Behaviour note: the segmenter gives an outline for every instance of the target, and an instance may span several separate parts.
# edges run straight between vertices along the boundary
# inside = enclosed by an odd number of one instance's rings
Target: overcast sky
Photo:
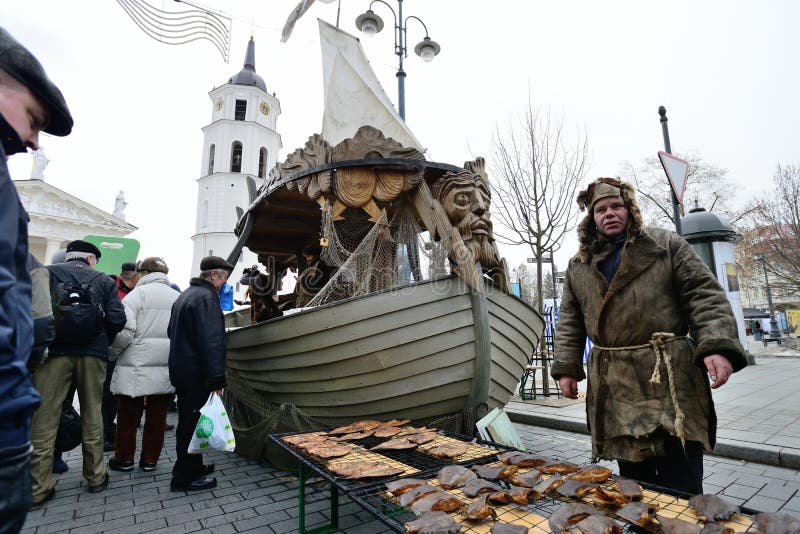
[[[789,1],[551,1],[405,0],[403,14],[421,17],[443,52],[428,64],[413,55],[413,47],[425,34],[413,19],[408,30],[410,54],[405,65],[407,122],[432,159],[458,165],[477,156],[491,157],[492,132],[525,110],[530,87],[534,104],[564,115],[567,127],[587,130],[593,163],[588,177],[619,175],[621,161],[635,162],[664,148],[656,108],[667,106],[673,152],[697,151],[706,160],[729,170],[729,178],[739,185],[739,204],[768,189],[776,164],[800,163],[797,98],[800,76],[798,67],[800,3]],[[111,213],[118,190],[126,191],[128,221],[140,229],[131,236],[141,241],[141,257],[158,254],[171,265],[171,277],[184,287],[188,282],[195,220],[197,180],[201,174],[202,127],[209,123],[213,106],[206,93],[240,70],[250,33],[256,40],[256,69],[282,103],[278,129],[283,141],[282,159],[320,129],[322,116],[322,73],[316,17],[335,24],[337,5],[316,3],[298,23],[288,44],[279,43],[280,30],[297,0],[205,0],[204,5],[223,9],[234,17],[229,65],[207,41],[173,47],[154,41],[141,32],[116,1],[27,0],[0,4],[0,23],[34,52],[64,93],[76,122],[73,134],[65,138],[46,137],[41,141],[51,162],[44,175],[50,183]],[[374,38],[361,41],[390,99],[397,97],[390,11],[377,3],[374,8],[388,26]],[[342,0],[340,28],[357,35],[354,18],[368,8],[368,0]],[[13,178],[28,178],[31,158],[21,154],[10,161]],[[172,0],[148,0],[152,6],[172,11],[184,8]],[[576,247],[567,245],[555,259],[563,266]],[[530,253],[504,249],[514,265]]]

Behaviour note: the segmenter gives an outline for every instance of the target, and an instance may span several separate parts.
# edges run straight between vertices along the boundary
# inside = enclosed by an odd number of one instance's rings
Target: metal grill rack
[[[576,502],[564,497],[548,497],[532,501],[527,505],[510,504],[494,506],[498,521],[511,522],[528,527],[529,534],[547,534],[551,532],[547,519],[562,505],[567,502]],[[382,484],[359,490],[349,495],[352,499],[394,531],[405,532],[404,524],[418,518],[410,509],[401,507],[397,498],[392,496]],[[701,524],[693,509],[689,506],[687,495],[678,496],[669,493],[663,488],[643,485],[643,502],[657,504],[660,508],[659,514],[669,517],[676,517],[692,523]],[[490,519],[478,523],[470,522],[457,513],[452,513],[453,518],[460,524],[462,533],[473,534],[488,534],[494,521]],[[756,532],[757,530],[748,514],[753,514],[751,510],[743,509],[741,514],[735,514],[725,525],[731,527],[736,532]],[[625,533],[645,534],[661,532],[660,527],[652,522],[646,528],[627,523],[614,515],[614,509],[602,508],[609,517],[616,518]],[[415,474],[414,478],[428,479],[432,485],[439,485],[434,472]],[[459,488],[447,491],[468,504],[476,500],[465,496]],[[591,506],[591,494],[579,500]],[[500,465],[500,462],[488,462],[487,465]],[[501,486],[508,487],[507,482],[500,482]],[[579,532],[575,529],[569,532]]]
[[[321,476],[333,484],[341,491],[347,493],[376,485],[382,486],[385,482],[420,472],[435,472],[447,465],[481,463],[492,460],[500,452],[514,449],[506,446],[443,431],[439,431],[440,437],[432,442],[421,445],[413,449],[397,450],[380,450],[374,451],[368,450],[392,438],[378,438],[372,437],[346,442],[356,446],[356,450],[345,457],[323,460],[307,454],[303,451],[283,441],[282,437],[299,433],[276,434],[269,436],[272,440],[299,460],[304,462]],[[327,470],[327,465],[335,463],[356,463],[379,460],[390,465],[405,469],[403,474],[379,479],[355,480],[335,475]],[[437,457],[421,452],[437,445],[449,442],[458,441],[469,443],[468,450],[457,458],[452,460]],[[324,430],[307,434],[325,434]]]
[[[356,450],[345,457],[323,460],[310,455],[282,440],[284,436],[304,434],[325,434],[326,431],[275,434],[268,436],[271,440],[298,460],[298,492],[299,504],[298,517],[300,534],[322,534],[338,530],[338,504],[339,492],[350,494],[357,490],[367,490],[374,487],[382,487],[388,481],[422,472],[434,475],[444,465],[485,463],[495,460],[497,453],[516,449],[486,441],[439,430],[439,437],[432,442],[413,449],[371,451],[367,450],[391,438],[377,438],[371,437],[347,442],[356,445]],[[330,498],[331,524],[311,530],[305,530],[305,486],[308,476],[306,466],[330,483]],[[355,463],[378,460],[404,470],[402,475],[366,480],[355,480],[335,475],[326,469],[330,462],[351,462]],[[454,460],[442,459],[419,451],[418,448],[426,449],[432,446],[456,440],[469,443],[467,451]]]

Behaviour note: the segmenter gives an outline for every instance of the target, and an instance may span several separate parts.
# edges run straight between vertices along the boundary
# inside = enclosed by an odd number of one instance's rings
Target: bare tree
[[[749,212],[750,208],[739,209],[734,206],[736,187],[727,178],[728,170],[717,166],[702,159],[696,152],[686,154],[676,155],[690,163],[683,203],[680,207],[681,216],[696,203],[707,210],[723,214],[734,224]],[[636,187],[639,204],[647,225],[674,229],[674,220],[671,199],[671,189],[667,178],[658,157],[644,158],[637,166],[627,161],[622,164],[622,174],[630,178]]]
[[[575,143],[571,144],[565,139],[563,118],[553,119],[549,110],[542,112],[535,110],[529,100],[525,113],[519,117],[518,125],[511,122],[503,135],[498,126],[493,146],[492,173],[495,178],[492,183],[492,197],[493,213],[499,221],[501,228],[495,228],[494,233],[499,241],[507,244],[528,246],[536,262],[536,304],[539,310],[543,309],[542,258],[559,250],[565,235],[575,227],[577,219],[576,191],[588,171],[589,161],[587,135],[578,131]]]
[[[756,199],[756,208],[749,218],[753,228],[750,234],[750,248],[763,258],[770,277],[771,285],[786,295],[795,295],[800,293],[800,167],[794,165],[784,166],[778,165],[773,181],[774,186],[765,196]]]

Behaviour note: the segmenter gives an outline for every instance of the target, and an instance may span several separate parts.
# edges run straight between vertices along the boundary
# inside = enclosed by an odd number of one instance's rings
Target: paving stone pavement
[[[64,533],[170,533],[199,532],[219,534],[247,532],[293,534],[298,532],[298,480],[294,474],[276,469],[267,463],[248,460],[234,454],[210,453],[204,460],[216,463],[218,486],[213,490],[198,492],[171,492],[169,486],[175,446],[174,431],[167,431],[164,451],[155,472],[147,473],[137,469],[130,473],[109,472],[111,477],[108,489],[102,493],[90,494],[82,477],[80,447],[64,455],[70,469],[66,474],[54,475],[57,482],[55,498],[39,509],[29,512],[23,534]],[[741,505],[764,511],[781,510],[800,516],[800,471],[717,457],[707,457],[705,461],[705,492],[721,494]],[[514,424],[529,451],[579,463],[588,463],[590,456],[589,436],[521,424]],[[381,534],[392,530],[344,496],[340,501],[340,532],[351,534]],[[306,529],[330,524],[329,485],[317,477],[306,484]],[[168,422],[176,424],[176,414],[169,414]]]

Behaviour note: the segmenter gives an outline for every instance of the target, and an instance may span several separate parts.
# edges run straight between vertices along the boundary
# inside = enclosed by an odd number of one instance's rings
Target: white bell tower
[[[212,105],[211,122],[203,128],[204,137],[202,163],[198,185],[196,231],[192,238],[194,245],[192,276],[198,275],[200,259],[208,255],[226,257],[232,250],[237,240],[233,231],[237,222],[250,203],[259,187],[264,183],[269,171],[275,164],[282,145],[280,137],[276,130],[276,122],[280,112],[280,101],[273,95],[268,94],[265,82],[255,71],[255,46],[252,37],[248,43],[243,69],[232,77],[227,83],[208,92]],[[235,287],[237,298],[241,296],[246,288],[237,286],[243,269],[257,263],[257,256],[245,247],[228,282]]]

